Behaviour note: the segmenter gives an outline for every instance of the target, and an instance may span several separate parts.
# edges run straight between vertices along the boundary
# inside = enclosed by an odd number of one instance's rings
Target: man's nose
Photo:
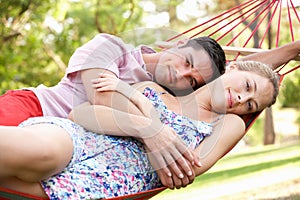
[[[186,77],[191,75],[192,72],[190,68],[184,67],[183,67],[179,70],[177,70],[177,75],[182,77]]]

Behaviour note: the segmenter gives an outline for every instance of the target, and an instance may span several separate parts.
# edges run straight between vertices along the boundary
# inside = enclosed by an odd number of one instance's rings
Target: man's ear
[[[186,45],[188,43],[189,39],[180,39],[182,40],[178,40],[176,43],[176,46],[179,47]]]
[[[164,49],[168,49],[174,47],[175,46],[174,42],[159,41],[155,42],[155,44],[156,46]]]
[[[227,65],[225,69],[225,73],[235,69],[238,69],[239,68],[236,62],[233,61],[231,62]]]

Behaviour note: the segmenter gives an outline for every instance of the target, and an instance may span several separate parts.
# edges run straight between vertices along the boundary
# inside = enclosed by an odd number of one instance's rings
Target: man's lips
[[[168,65],[169,71],[169,77],[170,83],[173,83],[174,81],[172,70],[173,69],[169,66]]]
[[[232,95],[231,94],[230,89],[228,89],[228,104],[229,108],[232,108],[233,103],[232,99]]]

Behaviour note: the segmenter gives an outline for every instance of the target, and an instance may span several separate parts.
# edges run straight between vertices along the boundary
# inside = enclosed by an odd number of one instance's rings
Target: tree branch
[[[57,65],[61,71],[65,71],[66,67],[67,68],[66,64],[62,61],[61,57],[54,52],[51,48],[51,47],[46,44],[45,43],[43,47],[48,56],[52,58],[53,60]]]
[[[101,0],[97,0],[96,7],[95,18],[95,22],[97,29],[99,33],[103,32],[103,28],[102,30],[101,25],[99,21],[100,16],[99,9],[99,8],[101,4],[101,2],[100,2]]]
[[[125,29],[127,24],[131,19],[133,15],[135,7],[136,7],[134,1],[135,0],[130,0],[131,9],[130,10],[130,14],[128,18],[126,19],[125,20],[122,25],[121,30],[120,28],[120,32],[123,32]]]

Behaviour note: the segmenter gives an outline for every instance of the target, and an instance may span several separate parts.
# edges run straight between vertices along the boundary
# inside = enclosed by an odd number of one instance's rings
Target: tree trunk
[[[272,111],[272,107],[269,107],[265,109],[265,115],[264,132],[264,145],[274,144],[275,142],[275,136],[274,125]],[[268,41],[269,49],[271,49],[272,45],[272,38],[271,25],[270,28],[268,30]],[[271,16],[271,11],[268,15],[269,21]]]
[[[264,145],[274,144],[275,142],[275,135],[273,119],[272,112],[272,107],[270,107],[265,109],[265,115],[264,132]]]

